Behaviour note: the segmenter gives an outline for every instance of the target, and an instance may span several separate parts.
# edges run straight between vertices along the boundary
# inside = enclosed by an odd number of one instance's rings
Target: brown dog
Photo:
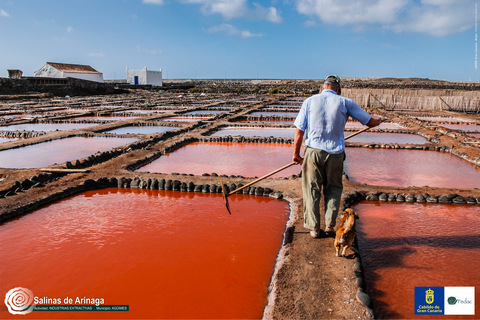
[[[354,240],[355,236],[355,222],[359,217],[352,209],[348,208],[344,212],[341,223],[336,232],[336,236],[335,240],[334,245],[336,249],[336,255],[338,258],[341,247],[343,246],[343,248],[341,256],[345,256],[346,251],[352,244]]]

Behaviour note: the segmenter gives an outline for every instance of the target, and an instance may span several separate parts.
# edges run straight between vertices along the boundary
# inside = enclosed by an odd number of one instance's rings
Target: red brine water
[[[415,186],[420,187],[424,186],[450,188],[462,188],[467,189],[480,187],[480,168],[450,153],[433,151],[398,149],[352,148],[346,148],[345,171],[352,181],[371,185],[404,187]]]
[[[229,175],[241,175],[245,177],[249,177],[262,176],[292,162],[293,146],[289,144],[255,143],[235,143],[199,142],[189,144],[159,158],[151,163],[140,168],[136,171],[145,172],[172,173],[182,173],[200,175],[207,173],[213,173]],[[300,173],[301,165],[295,165],[271,177],[285,177]]]
[[[477,319],[480,314],[479,298],[480,292],[480,207],[476,205],[400,203],[363,202],[355,206],[358,216],[357,236],[364,269],[368,292],[374,302],[375,316],[379,319],[428,319],[432,318],[443,319]],[[426,286],[451,286],[476,287],[475,316],[437,316],[415,315],[414,291],[416,287]]]
[[[289,212],[288,202],[271,198],[245,195],[232,195],[229,199],[232,215],[228,214],[221,194],[210,194],[167,191],[113,188],[87,192],[50,205],[0,226],[0,293],[4,296],[6,292],[15,287],[29,288],[38,299],[45,297],[64,300],[65,297],[103,299],[105,305],[129,305],[129,312],[34,312],[20,317],[24,319],[43,318],[114,318],[147,319],[171,318],[206,319],[233,318],[242,319],[261,318],[267,301],[267,293]],[[18,319],[18,315],[10,315],[5,309],[0,310],[0,318]]]

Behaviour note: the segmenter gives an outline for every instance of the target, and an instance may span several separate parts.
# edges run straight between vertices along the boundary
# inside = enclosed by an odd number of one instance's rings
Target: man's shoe
[[[311,237],[314,238],[319,238],[320,236],[320,232],[316,230],[311,230],[310,233]]]
[[[334,227],[330,225],[326,227],[325,232],[328,235],[333,235],[335,233],[334,228]]]

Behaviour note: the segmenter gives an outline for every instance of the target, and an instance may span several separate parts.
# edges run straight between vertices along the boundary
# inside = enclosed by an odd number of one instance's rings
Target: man
[[[297,128],[294,143],[293,161],[303,165],[302,178],[304,217],[304,227],[311,230],[310,235],[315,238],[320,237],[320,204],[322,185],[325,205],[325,233],[333,234],[343,189],[342,179],[343,169],[343,162],[345,158],[345,149],[344,130],[346,122],[349,116],[370,127],[378,126],[383,120],[379,117],[371,116],[352,100],[344,97],[340,96],[341,86],[341,79],[335,75],[330,75],[325,80],[322,92],[306,99],[303,103],[294,123]],[[304,135],[306,148],[304,158],[299,155]]]

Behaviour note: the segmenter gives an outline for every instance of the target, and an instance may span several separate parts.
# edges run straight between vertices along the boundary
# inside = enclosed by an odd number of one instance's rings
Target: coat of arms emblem
[[[432,304],[434,300],[434,291],[430,289],[425,291],[425,299],[428,304]]]

